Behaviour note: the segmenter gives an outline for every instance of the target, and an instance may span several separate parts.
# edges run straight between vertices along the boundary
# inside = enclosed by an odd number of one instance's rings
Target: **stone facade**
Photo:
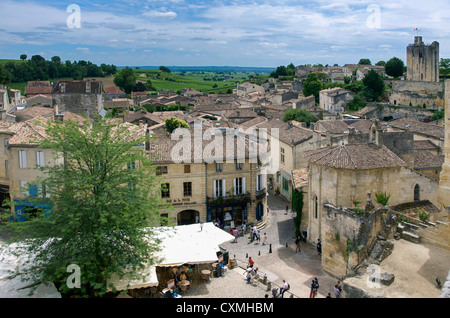
[[[407,106],[410,105],[423,107],[424,103],[428,109],[442,109],[444,106],[444,82],[434,82],[414,81],[410,81],[387,81],[387,86],[393,86],[389,94],[389,102],[394,105],[403,105]]]
[[[359,266],[361,266],[365,260],[370,259],[370,264],[378,264],[389,255],[393,247],[390,243],[386,241],[386,238],[392,238],[396,230],[396,223],[393,219],[388,211],[384,209],[374,209],[370,201],[366,205],[365,212],[360,215],[355,214],[351,209],[341,208],[335,206],[331,204],[324,204],[321,217],[322,221],[321,238],[322,236],[322,269],[333,276],[341,278],[346,275],[352,275],[356,273]]]
[[[409,45],[407,48],[407,80],[414,81],[439,82],[439,43],[435,41],[430,45],[425,45],[422,40],[422,36],[416,36],[414,39],[414,44]]]
[[[320,108],[333,114],[346,112],[347,108],[347,104],[353,100],[354,93],[344,89],[337,87],[338,88],[333,88],[320,91],[319,95],[320,99]]]
[[[447,210],[447,219],[448,217],[448,208],[450,205],[450,118],[449,114],[450,108],[450,80],[446,80],[445,83],[446,100],[445,111],[445,132],[444,151],[445,159],[440,176],[438,196],[438,200],[441,205]]]

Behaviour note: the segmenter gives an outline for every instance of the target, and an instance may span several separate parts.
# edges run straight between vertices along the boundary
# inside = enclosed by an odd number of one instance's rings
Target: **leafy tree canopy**
[[[51,149],[58,159],[55,164],[42,167],[45,177],[36,181],[38,191],[25,199],[33,204],[49,204],[52,208],[52,214],[45,215],[41,212],[25,222],[12,222],[8,224],[14,232],[13,241],[23,242],[25,247],[17,253],[24,256],[35,255],[27,265],[28,270],[24,277],[33,282],[53,282],[65,296],[75,294],[87,297],[100,297],[105,295],[107,291],[107,281],[114,274],[121,275],[127,273],[134,279],[140,278],[135,273],[155,259],[154,253],[158,246],[156,241],[151,239],[151,228],[161,223],[159,208],[166,206],[160,199],[160,188],[150,163],[139,145],[144,145],[147,140],[145,133],[139,133],[138,126],[125,125],[114,121],[100,119],[95,122],[88,120],[82,123],[73,121],[49,122],[46,132],[49,138],[40,145],[45,149]],[[81,288],[69,288],[67,267],[73,264],[80,267]],[[49,194],[49,199],[44,194],[43,189]]]
[[[396,57],[392,57],[386,64],[385,67],[385,71],[387,75],[394,77],[399,77],[403,75],[404,67],[404,62],[400,59]]]

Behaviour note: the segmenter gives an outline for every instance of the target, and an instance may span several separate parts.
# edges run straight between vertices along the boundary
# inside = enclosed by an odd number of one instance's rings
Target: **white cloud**
[[[172,11],[164,12],[155,10],[151,10],[143,14],[143,15],[151,18],[162,19],[172,19],[177,17],[177,13],[176,13]]]

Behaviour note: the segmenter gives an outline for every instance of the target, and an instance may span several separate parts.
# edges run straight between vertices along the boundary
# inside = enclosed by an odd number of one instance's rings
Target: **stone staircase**
[[[260,221],[260,222],[256,224],[256,228],[261,231],[262,230],[267,227],[268,223],[268,221]]]
[[[399,233],[399,238],[401,238],[410,241],[414,243],[420,243],[420,241],[419,226],[404,222],[401,222],[397,227],[397,233]]]

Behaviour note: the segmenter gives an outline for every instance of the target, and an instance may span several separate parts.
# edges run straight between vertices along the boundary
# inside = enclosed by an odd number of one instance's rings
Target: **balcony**
[[[264,198],[267,194],[267,191],[265,187],[264,189],[263,189],[256,191],[256,199],[260,199]]]
[[[250,202],[250,194],[249,193],[245,194],[241,194],[233,196],[223,196],[215,198],[216,199],[208,197],[207,200],[208,205],[219,205],[231,203],[246,202]]]

